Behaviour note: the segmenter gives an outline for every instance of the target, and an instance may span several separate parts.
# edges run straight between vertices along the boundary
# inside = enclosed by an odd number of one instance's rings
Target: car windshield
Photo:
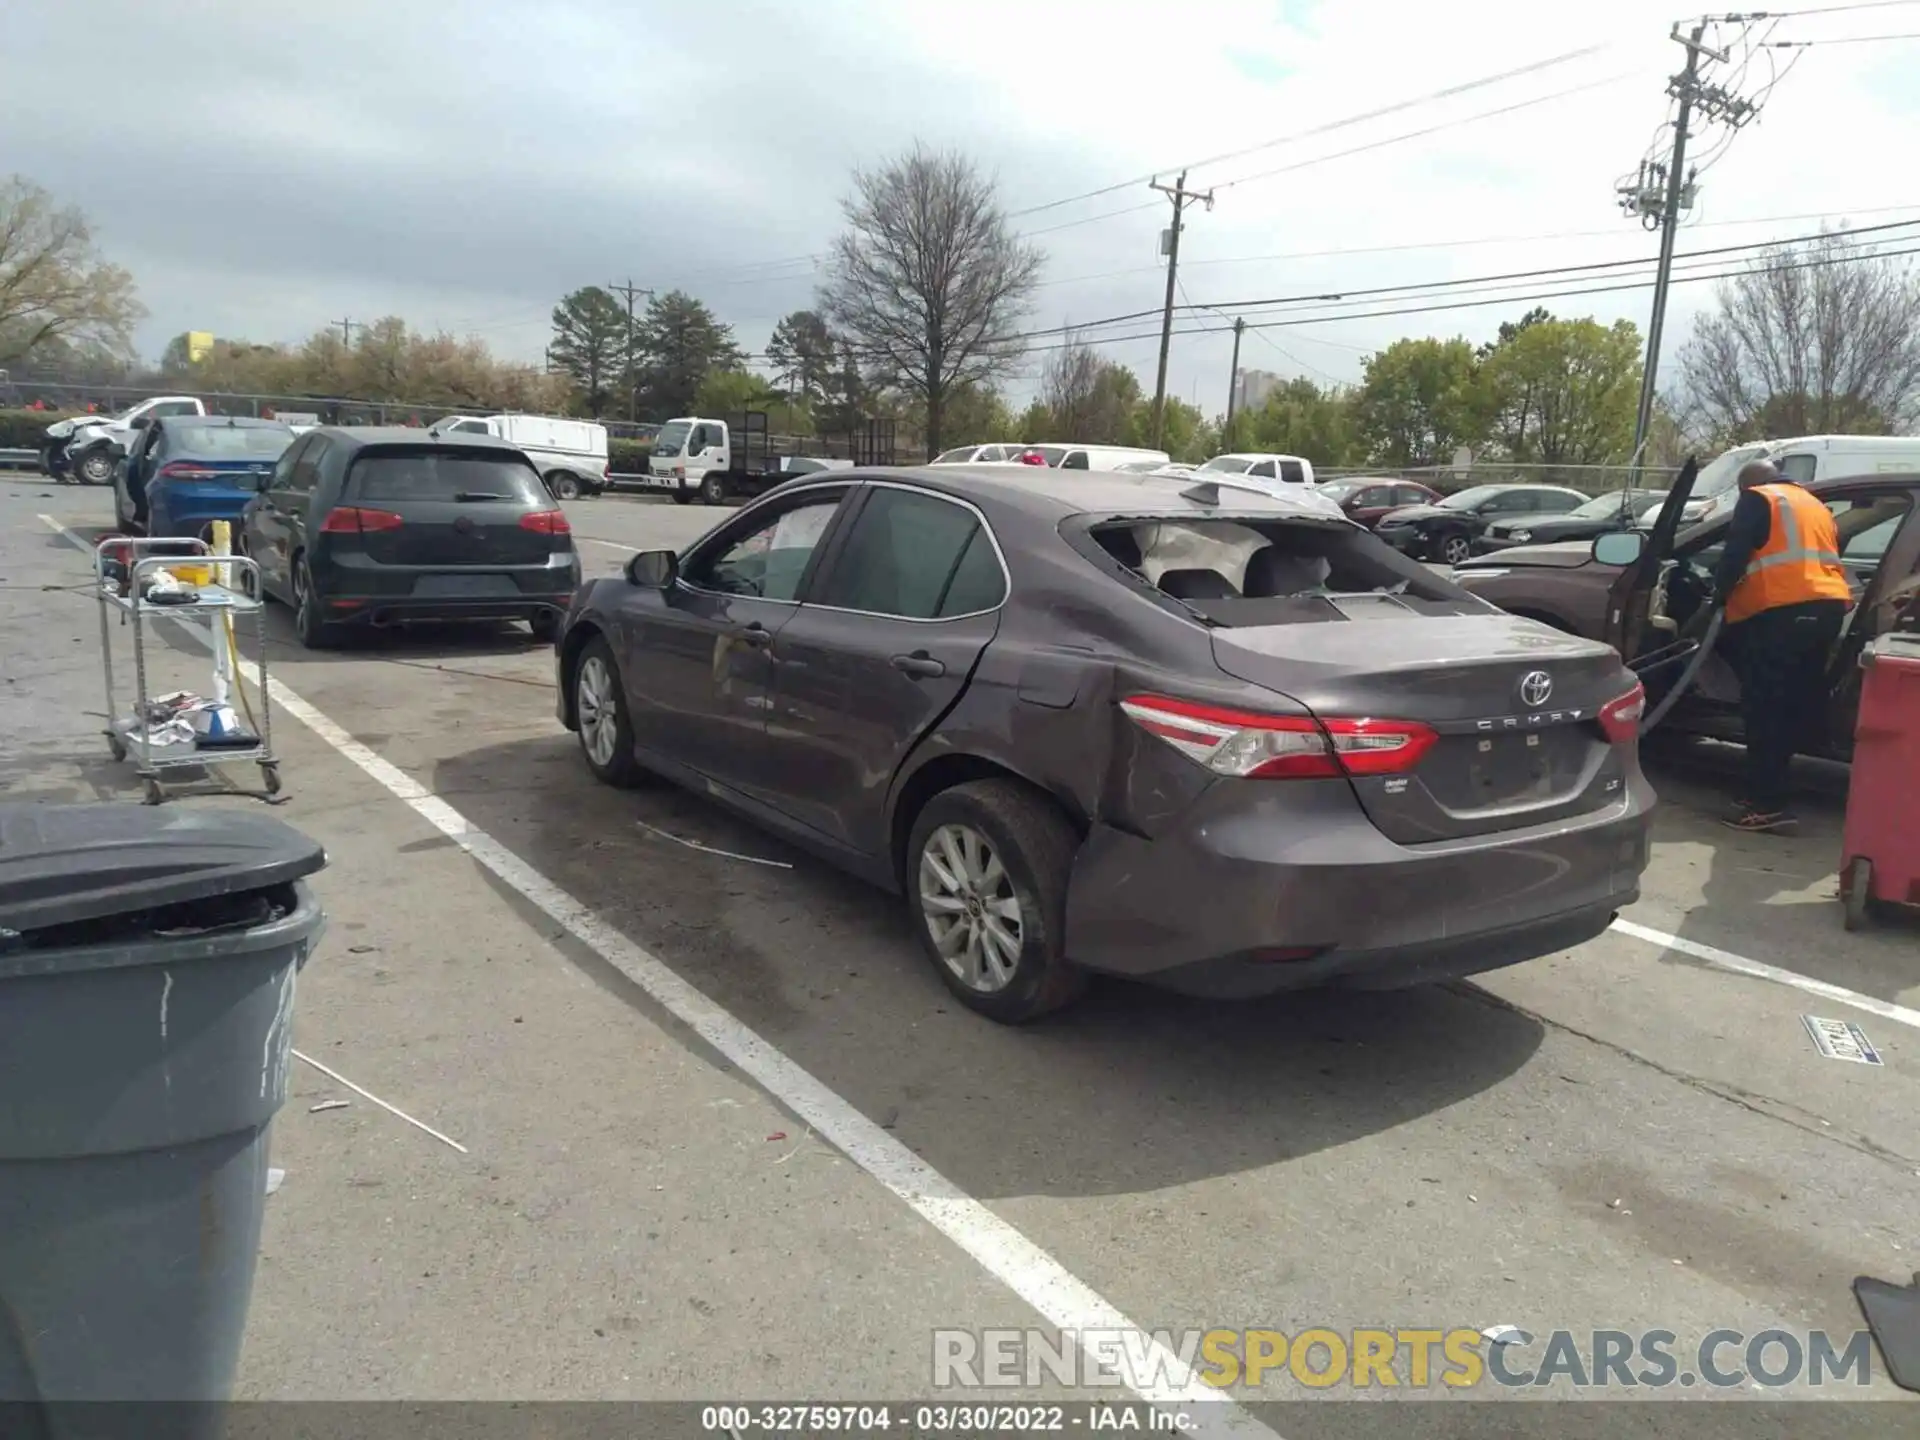
[[[1084,536],[1092,548],[1124,567],[1136,582],[1180,603],[1208,625],[1229,628],[1379,618],[1408,614],[1480,614],[1486,605],[1441,576],[1339,517],[1323,519],[1131,517],[1092,525]]]
[[[941,453],[930,464],[949,464],[966,463],[972,459],[978,447],[968,446],[949,450]]]
[[[291,429],[269,426],[196,425],[170,428],[173,448],[186,453],[213,458],[221,457],[274,459],[286,450],[295,438]]]
[[[1322,483],[1314,487],[1314,492],[1336,501],[1342,501],[1366,486],[1369,482],[1362,480],[1335,480]]]
[[[1209,460],[1199,467],[1202,472],[1240,474],[1250,470],[1253,462],[1244,458],[1228,456],[1220,456]]]
[[[550,505],[538,473],[526,461],[505,457],[423,449],[413,451],[370,454],[354,462],[350,475],[352,492],[357,499],[372,502],[491,500],[515,502],[543,508]]]
[[[692,430],[691,422],[679,421],[663,425],[654,441],[651,453],[656,456],[666,457],[675,456],[681,453]]]
[[[1501,493],[1501,488],[1493,486],[1480,486],[1458,492],[1437,502],[1438,508],[1450,510],[1470,510]]]
[[[1735,448],[1714,459],[1697,472],[1690,498],[1709,499],[1733,489],[1740,469],[1748,462],[1765,456],[1769,447],[1762,443]]]

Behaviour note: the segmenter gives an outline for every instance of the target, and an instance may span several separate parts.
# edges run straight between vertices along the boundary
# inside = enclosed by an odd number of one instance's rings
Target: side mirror
[[[655,550],[638,553],[631,558],[624,568],[628,581],[636,586],[663,590],[671,586],[677,575],[677,554],[670,550]]]
[[[130,428],[137,430],[144,430],[150,427],[152,420],[151,415],[142,415],[130,421]]]
[[[1645,535],[1638,531],[1621,531],[1601,535],[1594,540],[1592,548],[1592,558],[1597,563],[1623,568],[1633,565],[1640,559],[1645,547]]]

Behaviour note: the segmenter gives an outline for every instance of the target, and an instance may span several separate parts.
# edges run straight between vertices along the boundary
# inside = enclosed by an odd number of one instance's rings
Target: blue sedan
[[[180,416],[155,419],[138,434],[115,478],[115,510],[120,527],[157,537],[210,538],[211,522],[222,519],[237,524],[244,506],[257,494],[259,485],[297,436],[285,422],[246,417]]]

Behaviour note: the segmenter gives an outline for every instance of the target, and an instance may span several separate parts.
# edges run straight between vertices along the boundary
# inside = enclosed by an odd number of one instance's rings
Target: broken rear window
[[[1497,609],[1357,527],[1340,521],[1251,518],[1230,520],[1173,517],[1100,520],[1068,531],[1068,540],[1084,553],[1118,562],[1134,582],[1180,604],[1211,625],[1231,628],[1376,618],[1410,613],[1437,615],[1485,614]]]

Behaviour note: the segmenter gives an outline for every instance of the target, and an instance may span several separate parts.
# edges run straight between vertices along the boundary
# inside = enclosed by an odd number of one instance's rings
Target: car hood
[[[1426,504],[1400,507],[1389,511],[1382,519],[1382,523],[1409,523],[1438,518],[1467,518],[1465,512],[1443,508],[1437,505]]]
[[[1454,568],[1459,574],[1469,575],[1478,570],[1508,569],[1518,565],[1548,568],[1575,568],[1592,562],[1592,544],[1586,541],[1518,546],[1503,550],[1494,555],[1464,562]]]
[[[84,427],[108,425],[111,417],[101,416],[91,416],[54,422],[46,427],[45,434],[51,439],[65,439]]]

